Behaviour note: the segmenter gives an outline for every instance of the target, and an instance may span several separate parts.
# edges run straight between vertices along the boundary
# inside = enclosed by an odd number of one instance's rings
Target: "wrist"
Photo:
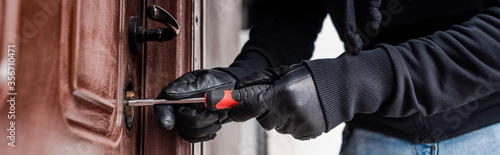
[[[390,97],[392,93],[395,81],[391,60],[389,56],[383,48],[367,51],[363,51],[358,55],[352,55],[346,54],[334,59],[326,59],[307,61],[306,63],[310,70],[314,81],[327,122],[327,131],[341,123],[352,119],[356,113],[372,113],[377,111],[382,103],[387,101]]]

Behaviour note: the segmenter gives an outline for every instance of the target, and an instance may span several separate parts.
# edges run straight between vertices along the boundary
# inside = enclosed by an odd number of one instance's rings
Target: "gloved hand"
[[[272,85],[258,95],[243,101],[231,109],[228,114],[233,121],[240,122],[256,117],[261,126],[267,130],[276,129],[277,132],[284,134],[291,134],[295,139],[306,140],[320,136],[326,129],[326,124],[323,112],[320,103],[315,84],[308,68],[303,64],[297,64],[289,66],[258,71],[249,76],[243,78],[236,83],[235,88],[238,89],[250,86],[267,84]]]
[[[173,128],[176,123],[177,125],[178,131],[181,137],[190,142],[198,142],[210,140],[216,137],[216,133],[221,127],[222,122],[227,121],[227,110],[221,110],[214,112],[207,109],[201,104],[188,104],[184,105],[154,105],[154,109],[156,118],[162,126],[169,130]],[[187,73],[183,75],[162,89],[157,98],[160,99],[180,99],[198,97],[203,97],[205,92],[209,90],[218,88],[223,89],[232,89],[236,81],[234,77],[226,72],[215,69],[206,69],[204,70],[198,70]]]

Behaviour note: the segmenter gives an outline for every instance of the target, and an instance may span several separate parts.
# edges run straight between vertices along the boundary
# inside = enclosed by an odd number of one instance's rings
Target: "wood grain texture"
[[[7,25],[6,22],[4,13],[7,12],[7,8],[5,8],[6,4],[4,4],[8,2],[4,1],[0,1],[0,7],[2,11],[0,11],[0,23],[3,23],[1,24],[0,25],[0,44],[1,42],[0,46],[4,47],[3,46],[3,44],[6,38],[5,39],[4,32],[4,25]],[[1,55],[0,57],[1,59]]]
[[[181,30],[179,36],[170,41],[161,43],[153,42],[148,42],[146,47],[145,58],[145,87],[144,96],[147,98],[153,98],[157,96],[162,88],[183,74],[194,69],[200,68],[201,62],[200,56],[202,51],[198,48],[201,48],[201,42],[192,41],[196,38],[201,39],[201,35],[194,35],[197,33],[201,33],[198,27],[198,31],[194,31],[194,22],[195,18],[194,11],[194,0],[149,0],[147,6],[152,5],[158,5],[166,10],[177,20],[180,25]],[[144,131],[143,140],[143,154],[174,154],[185,155],[191,153],[190,143],[179,137],[175,129],[171,131],[162,128],[155,118],[153,107],[144,107],[143,127]],[[152,28],[163,27],[158,23],[147,19],[147,27]],[[196,60],[193,59],[195,55],[198,56]]]
[[[11,148],[6,145],[0,145],[1,154],[191,154],[190,144],[178,136],[176,130],[168,131],[162,128],[155,119],[152,107],[136,109],[134,125],[131,131],[126,131],[123,116],[123,92],[125,83],[129,78],[133,83],[137,98],[154,98],[162,87],[188,71],[201,68],[202,39],[201,24],[196,24],[195,18],[202,12],[200,7],[194,7],[200,0],[150,0],[148,4],[156,4],[168,11],[177,19],[181,27],[181,34],[171,41],[162,43],[148,43],[143,54],[131,54],[129,50],[127,28],[130,17],[139,15],[139,0],[113,0],[109,1],[89,0],[9,0],[0,2],[0,14],[1,46],[3,51],[9,43],[16,44],[16,87],[18,91],[16,109],[16,148]],[[1,100],[6,100],[6,81],[0,81]],[[158,22],[147,21],[148,28],[157,28],[161,26]],[[6,118],[1,117],[0,128],[7,129],[8,125]],[[1,104],[0,113],[7,114],[10,107]],[[0,60],[5,64],[5,56],[1,55]]]
[[[123,88],[126,80],[131,78],[135,87],[139,89],[141,64],[140,55],[134,55],[129,52],[126,44],[128,17],[134,15],[138,15],[138,5],[137,0],[117,0],[109,1],[87,0],[20,0],[19,5],[19,15],[8,21],[19,20],[19,30],[14,32],[18,36],[16,49],[17,53],[16,64],[16,84],[18,92],[16,107],[16,130],[18,134],[16,138],[16,148],[11,148],[6,145],[0,145],[1,154],[138,154],[138,123],[137,120],[132,131],[127,131],[124,126],[123,113]],[[8,113],[8,107],[1,106],[0,113]],[[0,127],[7,128],[3,116]],[[8,3],[4,6],[18,8],[15,4]]]

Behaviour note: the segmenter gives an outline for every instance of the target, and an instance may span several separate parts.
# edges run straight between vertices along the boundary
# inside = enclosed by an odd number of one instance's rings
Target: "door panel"
[[[139,15],[140,2],[135,0],[118,1],[79,0],[77,1],[62,1],[62,22],[61,29],[69,28],[69,31],[61,30],[61,52],[66,48],[69,58],[67,70],[70,74],[68,78],[69,90],[61,89],[62,93],[69,92],[68,97],[60,103],[72,134],[92,143],[91,148],[99,153],[126,154],[138,154],[138,130],[136,121],[131,131],[127,131],[124,124],[123,102],[125,82],[130,79],[135,88],[139,88],[140,78],[140,55],[134,55],[128,50],[128,46],[125,42],[127,31],[127,16]],[[66,39],[68,44],[64,45]],[[67,62],[61,61],[63,65]],[[138,94],[138,89],[134,90]]]
[[[115,110],[119,106],[118,101],[118,87],[119,83],[118,76],[120,58],[119,55],[124,53],[119,51],[119,45],[114,37],[119,35],[120,31],[119,26],[118,10],[108,10],[102,7],[117,6],[116,1],[110,1],[100,4],[96,1],[76,1],[74,12],[68,17],[75,20],[63,21],[63,24],[74,24],[73,33],[67,34],[68,40],[72,41],[69,45],[69,66],[68,70],[71,74],[69,78],[70,87],[69,91],[73,97],[67,102],[62,102],[62,104],[68,104],[68,109],[62,111],[66,111],[66,117],[71,127],[76,128],[82,127],[96,133],[100,134],[105,139],[109,139],[114,142],[118,136],[113,135],[114,130],[113,125],[117,117]]]
[[[123,106],[125,85],[129,80],[134,89],[135,98],[154,98],[164,86],[186,72],[201,68],[203,47],[202,22],[203,4],[201,0],[124,0],[8,0],[0,2],[0,30],[1,34],[0,47],[5,51],[8,45],[14,45],[16,52],[16,91],[9,91],[5,66],[0,71],[0,99],[6,101],[10,97],[4,94],[17,92],[15,110],[16,118],[12,120],[0,116],[0,128],[7,129],[10,121],[16,121],[16,148],[0,144],[0,154],[191,154],[191,145],[178,136],[176,130],[168,131],[162,128],[155,119],[153,107],[134,108],[134,121],[130,130],[126,129]],[[144,19],[144,6],[159,5],[172,14],[179,22],[181,29],[179,36],[168,42],[148,42],[140,54],[131,54],[128,45],[128,23],[131,16],[139,16]],[[150,29],[164,26],[150,20],[144,20],[143,24]],[[0,107],[0,114],[8,114],[11,109],[10,105],[2,103]],[[3,67],[7,64],[7,55],[1,54],[0,60]]]
[[[16,58],[16,120],[16,148],[5,145],[0,145],[1,154],[139,154],[139,136],[138,131],[139,122],[135,121],[132,129],[128,131],[125,127],[123,117],[123,102],[125,82],[130,79],[135,89],[136,94],[140,94],[141,70],[141,55],[132,55],[128,49],[126,28],[130,15],[139,16],[139,0],[116,0],[110,1],[88,0],[24,0],[18,1],[10,0],[2,6],[2,10],[10,7],[19,8],[19,15],[12,19],[10,15],[3,15],[2,19],[10,20],[2,23],[2,28],[17,21],[19,29],[15,32],[17,39],[13,40],[2,34],[2,47],[6,44],[15,44],[17,53]],[[2,117],[0,127],[5,129],[9,127],[6,118]],[[9,112],[9,106],[1,106],[0,112],[5,114]],[[140,113],[135,113],[136,120],[140,120]],[[2,84],[2,92],[7,87]],[[1,99],[6,99],[3,94]]]

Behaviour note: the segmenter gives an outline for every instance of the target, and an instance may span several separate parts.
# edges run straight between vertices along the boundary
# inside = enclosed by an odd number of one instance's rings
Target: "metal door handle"
[[[179,25],[173,16],[172,16],[166,11],[160,7],[156,5],[152,5],[147,8],[146,13],[147,17],[153,20],[164,24],[167,28],[150,29],[146,29],[142,26],[142,22],[139,16],[134,16],[130,18],[128,32],[129,30],[129,44],[131,52],[135,53],[139,53],[142,48],[144,41],[156,41],[161,42],[170,40],[174,38],[179,34],[180,30]]]

